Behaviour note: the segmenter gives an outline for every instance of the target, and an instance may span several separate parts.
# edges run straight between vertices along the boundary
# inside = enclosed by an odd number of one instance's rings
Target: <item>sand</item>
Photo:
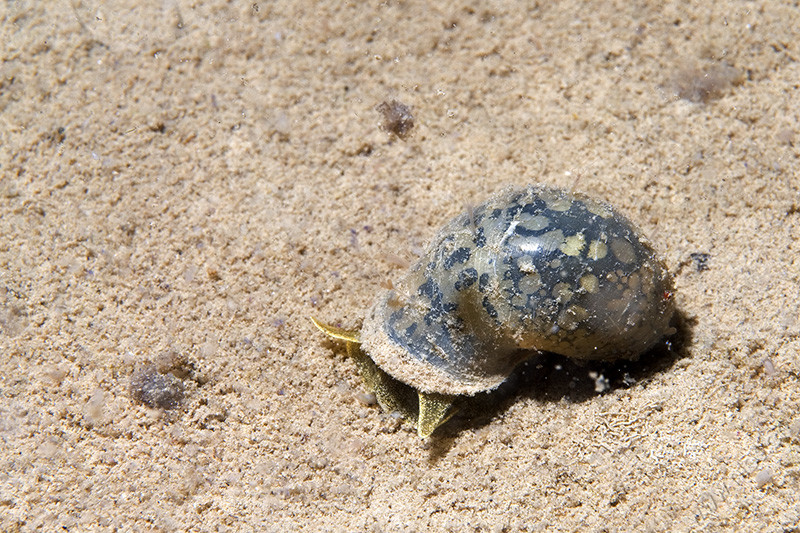
[[[524,2],[454,2],[432,7],[424,2],[76,2],[5,2],[0,9],[0,394],[0,528],[4,531],[700,531],[798,531],[800,476],[800,152],[797,131],[800,118],[800,8],[773,2]],[[309,316],[355,329],[373,299],[414,260],[441,224],[505,186],[528,183],[559,185],[611,202],[648,234],[674,274],[683,335],[667,355],[608,372],[611,387],[595,393],[586,369],[546,360],[496,396],[482,399],[424,441],[395,417],[370,404],[353,362],[311,325]],[[410,107],[415,124],[404,140],[386,131],[379,104],[394,99]]]

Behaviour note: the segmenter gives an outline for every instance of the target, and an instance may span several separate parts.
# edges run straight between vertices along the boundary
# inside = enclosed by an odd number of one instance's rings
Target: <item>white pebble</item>
[[[374,393],[368,393],[360,392],[356,394],[356,398],[363,404],[367,406],[372,406],[377,404],[377,400]]]
[[[756,474],[756,478],[755,480],[758,487],[762,488],[769,483],[773,482],[773,471],[769,468],[765,468],[760,471]]]

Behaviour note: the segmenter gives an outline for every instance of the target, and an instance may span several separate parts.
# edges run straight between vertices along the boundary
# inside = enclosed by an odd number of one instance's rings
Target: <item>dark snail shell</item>
[[[672,278],[650,245],[627,219],[606,204],[545,185],[505,190],[478,207],[453,219],[440,230],[422,258],[393,289],[381,295],[368,313],[360,333],[351,337],[382,372],[422,393],[448,396],[473,394],[495,388],[507,378],[517,364],[543,350],[582,360],[635,359],[673,331],[669,324],[674,312]]]

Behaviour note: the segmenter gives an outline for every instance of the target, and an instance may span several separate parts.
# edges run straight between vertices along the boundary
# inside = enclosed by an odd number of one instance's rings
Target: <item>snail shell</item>
[[[357,344],[382,372],[420,392],[420,419],[423,393],[438,396],[471,395],[498,387],[519,363],[542,350],[581,360],[634,359],[675,330],[669,326],[674,310],[672,278],[651,246],[627,219],[608,205],[580,195],[545,186],[505,189],[478,207],[451,220],[438,233],[421,259],[394,288],[381,295],[366,316],[360,335],[337,336]]]

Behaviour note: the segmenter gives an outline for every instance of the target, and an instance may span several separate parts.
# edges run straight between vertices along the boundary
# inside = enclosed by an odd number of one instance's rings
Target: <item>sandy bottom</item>
[[[200,531],[796,531],[800,522],[800,155],[798,131],[800,116],[800,9],[771,2],[595,2],[498,3],[356,2],[78,2],[5,2],[0,11],[0,529],[7,531],[61,530]],[[648,235],[675,276],[682,331],[669,350],[628,366],[589,369],[551,358],[529,366],[496,394],[480,398],[424,442],[399,419],[373,405],[342,345],[325,339],[307,317],[357,329],[372,299],[400,278],[441,224],[505,186],[528,183],[560,185],[612,203]],[[379,104],[395,100],[409,107],[415,124],[400,139]],[[600,374],[610,387],[594,392]]]

